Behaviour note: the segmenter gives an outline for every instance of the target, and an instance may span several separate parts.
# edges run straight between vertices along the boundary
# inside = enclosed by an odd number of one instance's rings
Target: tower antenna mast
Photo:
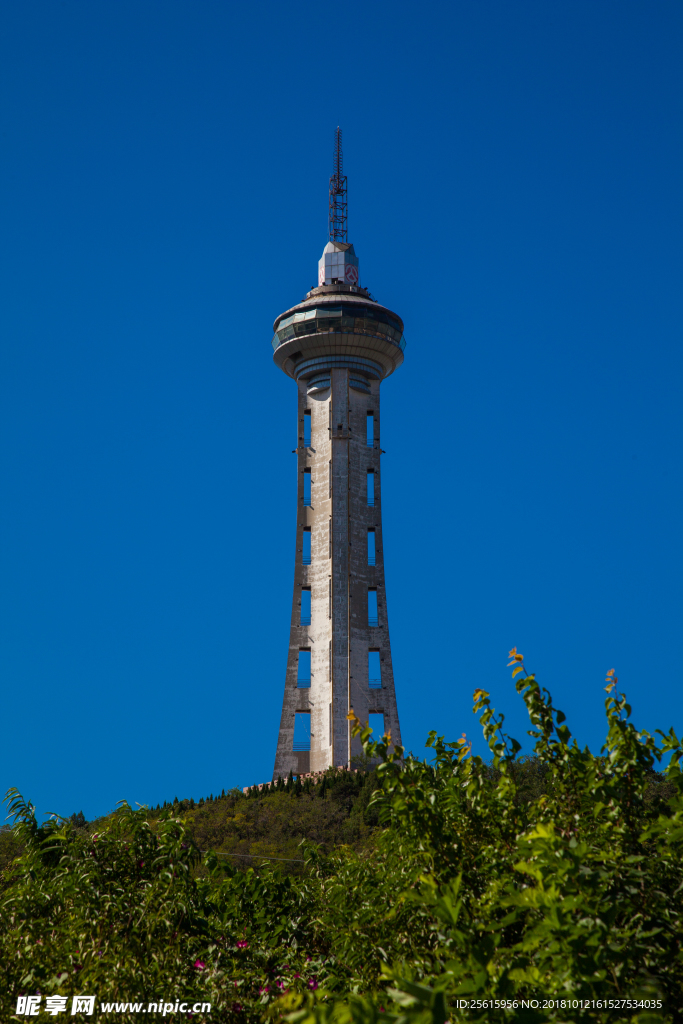
[[[330,178],[329,193],[329,237],[330,241],[348,242],[347,217],[347,178],[343,173],[342,130],[338,125],[335,132],[335,142],[333,162],[333,173]]]

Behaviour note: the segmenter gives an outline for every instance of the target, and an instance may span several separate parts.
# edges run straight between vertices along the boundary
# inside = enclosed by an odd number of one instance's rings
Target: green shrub
[[[12,1020],[18,994],[93,993],[102,1001],[202,1000],[212,1003],[212,1023],[288,1019],[299,1024],[394,1022],[440,1024],[449,1021],[677,1021],[683,982],[681,939],[683,800],[680,743],[672,730],[656,739],[632,726],[629,707],[613,673],[608,674],[607,741],[600,756],[578,747],[551,700],[513,649],[511,665],[530,717],[535,745],[532,757],[519,757],[520,744],[506,736],[484,690],[475,691],[475,704],[493,760],[473,756],[465,736],[452,744],[431,733],[432,763],[424,762],[391,747],[390,738],[371,744],[369,731],[356,721],[367,759],[380,759],[372,801],[359,782],[352,814],[382,824],[362,850],[341,847],[326,853],[319,844],[304,841],[298,850],[307,863],[303,876],[284,875],[276,868],[243,871],[209,854],[202,858],[176,805],[152,817],[124,806],[93,836],[78,822],[56,819],[38,827],[32,808],[12,792],[13,841],[22,852],[5,871],[0,906],[0,1020]],[[272,798],[287,801],[311,799],[289,783]],[[336,800],[348,803],[350,779],[337,789]],[[192,814],[213,814],[214,800]],[[121,1011],[116,1021],[141,1019]]]

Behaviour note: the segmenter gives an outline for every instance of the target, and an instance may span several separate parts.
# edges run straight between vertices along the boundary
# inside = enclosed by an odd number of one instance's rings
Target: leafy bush
[[[12,1020],[19,993],[94,993],[102,1001],[204,1000],[212,1003],[212,1023],[288,1019],[299,1024],[395,1022],[441,1024],[445,1021],[675,1021],[683,982],[681,939],[683,804],[680,743],[672,730],[657,739],[635,728],[613,672],[607,676],[607,740],[600,757],[577,747],[559,711],[513,649],[511,665],[531,720],[534,756],[519,758],[520,744],[506,736],[485,692],[476,690],[474,703],[493,757],[489,764],[473,755],[465,737],[451,744],[431,733],[432,764],[391,748],[389,737],[376,745],[357,720],[367,758],[381,758],[373,803],[362,812],[379,814],[383,826],[364,849],[339,848],[329,853],[307,840],[299,847],[307,868],[300,878],[272,869],[243,871],[197,851],[186,824],[169,809],[154,819],[123,806],[96,836],[71,821],[54,820],[38,827],[32,808],[13,792],[10,809],[16,815],[13,838],[24,850],[5,873],[0,904],[0,1020]],[[275,796],[296,801],[295,790]],[[116,1021],[140,1019],[121,1012]]]

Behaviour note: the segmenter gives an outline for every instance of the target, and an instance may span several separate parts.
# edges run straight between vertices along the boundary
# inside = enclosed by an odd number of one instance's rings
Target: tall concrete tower
[[[330,180],[329,240],[318,263],[318,286],[307,293],[304,300],[275,318],[273,339],[274,361],[297,385],[297,514],[293,597],[289,647],[282,712],[273,778],[349,764],[362,750],[359,741],[351,738],[350,708],[365,722],[370,715],[383,715],[384,731],[390,731],[393,743],[402,743],[393,677],[385,583],[381,512],[380,383],[404,362],[403,322],[398,315],[379,303],[360,284],[358,259],[347,239],[346,179],[342,166],[341,133],[337,128],[333,175]],[[381,728],[382,720],[370,720]]]

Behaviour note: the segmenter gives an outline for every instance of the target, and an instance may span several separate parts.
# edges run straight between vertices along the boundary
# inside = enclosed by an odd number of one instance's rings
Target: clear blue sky
[[[683,8],[677,0],[547,0],[333,4],[37,0],[0,10],[0,255],[2,555],[0,789],[15,785],[43,811],[105,813],[120,799],[149,803],[263,781],[272,771],[287,653],[295,531],[296,387],[271,363],[272,320],[310,288],[325,239],[333,128],[343,126],[350,201],[350,237],[359,253],[362,282],[406,320],[406,363],[383,387],[383,498],[388,602],[400,715],[406,744],[420,752],[428,731],[479,736],[470,701],[475,686],[488,688],[520,740],[528,724],[505,667],[507,650],[515,644],[553,694],[579,741],[599,749],[604,733],[604,675],[615,666],[643,728],[681,726],[682,553],[681,161]]]

